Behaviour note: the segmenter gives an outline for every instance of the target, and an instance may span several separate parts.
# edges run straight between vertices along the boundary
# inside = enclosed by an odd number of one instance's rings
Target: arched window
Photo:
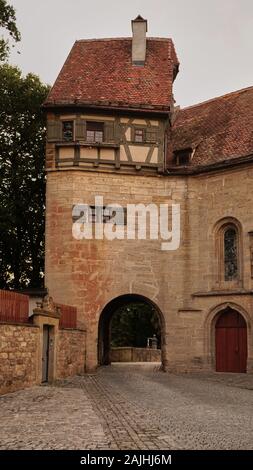
[[[241,229],[241,225],[235,218],[228,218],[227,219],[223,219],[217,223],[215,233],[216,231],[216,269],[218,269],[216,276],[216,285],[219,284],[221,288],[226,288],[235,286],[240,284],[242,279],[242,264]]]
[[[236,228],[232,226],[225,228],[224,233],[224,280],[229,281],[238,280],[238,269],[239,265],[238,260],[238,236]]]

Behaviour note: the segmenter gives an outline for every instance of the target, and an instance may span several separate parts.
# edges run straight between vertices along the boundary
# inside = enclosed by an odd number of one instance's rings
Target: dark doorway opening
[[[156,305],[148,298],[135,294],[128,294],[116,298],[109,302],[103,310],[101,314],[99,322],[98,341],[98,361],[99,365],[109,365],[111,362],[111,347],[121,347],[146,348],[149,340],[155,337],[157,344],[157,348],[161,349],[162,353],[162,361],[163,363],[164,325],[164,321],[162,313]]]
[[[43,325],[43,341],[42,360],[42,382],[48,382],[49,374],[49,365],[50,337],[50,326],[46,325]]]
[[[219,315],[215,325],[216,359],[216,372],[224,372],[245,373],[247,368],[247,326],[245,320],[241,314],[231,308],[227,308],[224,312]]]

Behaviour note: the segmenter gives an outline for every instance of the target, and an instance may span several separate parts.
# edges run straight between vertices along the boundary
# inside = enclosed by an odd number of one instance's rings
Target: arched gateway
[[[235,310],[229,307],[218,316],[215,326],[216,357],[216,372],[230,372],[245,373],[247,368],[247,325],[242,315]]]
[[[121,307],[133,304],[145,304],[150,306],[155,312],[159,321],[161,333],[161,342],[162,364],[163,366],[163,362],[164,328],[164,320],[163,315],[158,307],[149,299],[141,295],[133,294],[126,294],[118,297],[109,302],[105,307],[102,312],[100,316],[98,328],[98,365],[109,365],[110,363],[111,323],[113,316]]]
[[[217,360],[217,370],[245,372],[248,340],[247,371],[253,373],[252,308],[253,268],[253,220],[250,216],[253,203],[252,179],[253,175],[253,139],[233,138],[242,133],[242,121],[246,136],[252,134],[252,119],[253,87],[184,109],[174,105],[173,84],[180,67],[172,39],[147,37],[147,21],[139,16],[132,21],[132,38],[81,40],[76,42],[44,104],[47,117],[47,135],[46,158],[47,182],[45,284],[56,303],[76,306],[78,327],[86,331],[85,354],[78,361],[83,361],[87,371],[94,371],[98,364],[108,364],[110,347],[109,328],[111,319],[118,306],[139,299],[154,307],[161,322],[163,367],[169,371],[186,371],[215,368],[215,353]],[[163,313],[147,297],[120,294],[134,291],[156,300]],[[74,345],[69,359],[74,362],[76,349]],[[215,123],[210,139],[210,123],[213,119]],[[234,311],[223,313],[230,303]],[[177,240],[180,233],[180,245],[169,243]],[[99,78],[94,87],[94,73]],[[237,311],[247,318],[247,325]]]

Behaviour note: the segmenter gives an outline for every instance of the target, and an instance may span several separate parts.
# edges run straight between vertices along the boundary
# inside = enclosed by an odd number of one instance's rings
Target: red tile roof
[[[172,100],[172,92],[173,76],[177,71],[179,65],[172,39],[147,38],[147,52],[145,67],[132,65],[131,52],[132,38],[118,38],[111,39],[80,40],[75,43],[44,105],[59,105],[70,104],[127,107],[135,107],[168,110]]]
[[[174,151],[191,147],[195,150],[190,165],[194,166],[210,164],[248,155],[253,154],[253,87],[249,87],[208,101],[180,110],[177,115],[173,127],[173,145]]]

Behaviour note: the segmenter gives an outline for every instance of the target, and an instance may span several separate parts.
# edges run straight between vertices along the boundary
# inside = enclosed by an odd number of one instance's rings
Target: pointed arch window
[[[242,249],[241,228],[241,224],[235,218],[227,218],[229,219],[224,219],[217,223],[216,228],[216,269],[218,269],[216,280],[221,288],[235,287],[241,284],[242,278]]]
[[[224,280],[229,281],[238,280],[238,269],[239,265],[238,258],[238,234],[236,228],[232,226],[225,228],[224,233]]]

